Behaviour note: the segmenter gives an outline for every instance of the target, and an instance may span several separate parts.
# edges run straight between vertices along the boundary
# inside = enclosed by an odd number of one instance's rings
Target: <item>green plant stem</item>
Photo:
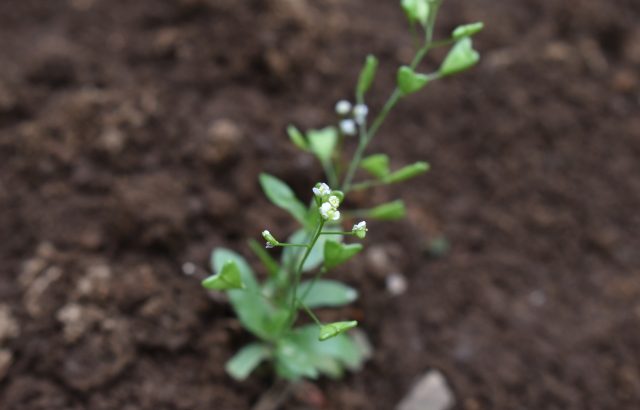
[[[301,244],[283,243],[278,243],[278,244],[274,246],[283,247],[308,247],[308,244]]]
[[[341,190],[346,193],[350,191],[353,179],[362,159],[363,154],[371,141],[378,131],[390,112],[402,97],[400,89],[396,87],[373,122],[371,128],[362,135],[346,174]],[[410,67],[415,70],[427,54],[429,50],[436,46],[440,46],[440,43],[433,43],[433,30],[435,19],[435,12],[433,16],[431,23],[426,31],[426,37],[425,44],[418,50],[411,63]]]
[[[288,321],[289,325],[288,327],[292,326],[295,319],[295,314],[297,310],[297,289],[299,285],[302,272],[304,265],[317,241],[322,231],[323,227],[325,223],[324,219],[321,219],[319,224],[314,235],[308,245],[303,257],[300,262],[298,267],[294,273],[293,288],[292,295],[289,318]]]
[[[323,325],[323,324],[317,317],[301,300],[297,300],[297,301],[300,305],[315,323],[320,327],[324,326]]]
[[[321,232],[321,235],[356,235],[351,231],[323,231],[325,232]]]

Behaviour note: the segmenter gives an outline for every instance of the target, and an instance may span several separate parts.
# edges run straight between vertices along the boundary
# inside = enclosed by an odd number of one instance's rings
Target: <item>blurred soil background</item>
[[[245,241],[267,227],[281,237],[295,228],[289,217],[266,202],[257,183],[258,172],[267,171],[289,182],[303,198],[322,176],[312,158],[296,152],[283,132],[290,121],[306,129],[334,122],[333,103],[350,96],[365,54],[373,51],[382,62],[370,105],[377,109],[393,87],[396,67],[412,57],[411,42],[398,1],[334,0],[7,0],[0,2],[0,409],[111,409],[247,409],[271,383],[267,368],[244,383],[233,382],[223,371],[224,362],[251,337],[242,330],[224,300],[209,297],[199,285],[214,246],[237,248],[253,261]],[[376,352],[363,371],[340,382],[323,380],[305,385],[288,403],[286,409],[392,409],[424,371],[437,368],[446,377],[459,409],[639,409],[640,399],[640,1],[602,2],[595,0],[549,1],[445,0],[437,33],[443,37],[459,23],[483,20],[487,28],[474,42],[484,57],[480,65],[468,73],[429,85],[427,90],[400,103],[371,150],[390,153],[394,168],[415,160],[429,160],[433,171],[414,181],[353,199],[352,206],[369,206],[401,196],[408,205],[408,219],[390,223],[371,223],[366,252],[335,274],[361,291],[361,300],[338,316],[358,317]],[[409,284],[404,295],[392,296],[386,285],[390,275],[402,275]],[[423,70],[435,69],[442,52],[430,56]]]

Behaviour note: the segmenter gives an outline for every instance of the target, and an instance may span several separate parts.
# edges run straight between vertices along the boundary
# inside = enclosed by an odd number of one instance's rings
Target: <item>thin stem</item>
[[[316,324],[320,327],[324,326],[323,325],[323,324],[317,317],[301,300],[297,300],[297,301],[299,304],[305,311]]]
[[[349,231],[325,231],[320,233],[322,234],[320,235],[355,235],[353,232]]]
[[[283,243],[278,243],[278,244],[274,246],[283,247],[308,247],[308,245],[306,244],[301,244]]]
[[[294,283],[291,302],[289,318],[288,319],[290,327],[295,319],[295,314],[297,310],[297,289],[299,285],[301,273],[303,269],[304,265],[319,237],[322,231],[325,222],[322,218],[313,237],[306,250],[302,259],[299,264],[298,268],[294,273]]]
[[[366,148],[378,131],[390,112],[400,99],[402,94],[398,87],[396,87],[373,122],[371,128],[367,131],[361,137],[353,158],[350,164],[341,189],[346,193],[350,191],[352,182]],[[413,70],[418,66],[432,47],[432,38],[433,24],[427,32],[427,40],[423,47],[419,49],[410,65]]]

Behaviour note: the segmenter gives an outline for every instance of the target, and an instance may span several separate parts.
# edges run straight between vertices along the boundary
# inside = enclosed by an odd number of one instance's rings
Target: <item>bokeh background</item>
[[[412,57],[411,42],[398,1],[334,0],[5,0],[0,2],[0,409],[247,409],[271,383],[268,368],[241,384],[225,376],[223,364],[249,338],[222,299],[210,297],[199,287],[212,247],[230,246],[252,259],[245,242],[266,227],[282,235],[296,228],[286,215],[268,204],[257,185],[257,174],[264,170],[289,182],[302,198],[322,176],[313,159],[294,150],[283,130],[291,122],[304,129],[334,123],[333,103],[350,97],[364,56],[372,51],[382,62],[370,102],[377,110],[394,85],[395,69]],[[484,60],[469,73],[432,84],[424,91],[403,101],[380,132],[372,150],[390,153],[394,167],[422,159],[431,162],[432,172],[415,180],[353,199],[356,206],[372,205],[399,197],[408,204],[408,219],[394,223],[371,223],[366,253],[335,274],[361,291],[360,301],[344,313],[358,317],[376,352],[363,371],[340,382],[323,380],[305,385],[284,408],[392,409],[429,368],[444,374],[460,409],[636,409],[640,407],[640,9],[639,1],[445,0],[437,32],[443,37],[458,24],[483,20],[487,29],[474,41]],[[397,297],[386,288],[389,275],[403,275],[409,286]],[[433,53],[423,70],[435,69],[443,53]]]

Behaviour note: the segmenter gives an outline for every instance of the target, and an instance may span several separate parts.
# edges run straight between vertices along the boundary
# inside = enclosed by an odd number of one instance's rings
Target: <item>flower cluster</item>
[[[366,120],[368,113],[368,107],[364,104],[356,104],[354,107],[348,100],[341,100],[336,103],[335,110],[337,114],[343,117],[346,117],[351,114],[353,118],[345,118],[341,120],[339,124],[340,130],[344,135],[352,136],[357,133],[357,126],[363,126]]]
[[[336,194],[326,183],[319,183],[313,188],[313,192],[321,204],[319,207],[319,212],[324,220],[329,220],[336,221],[340,219],[340,212],[338,208],[340,204],[340,198]]]

